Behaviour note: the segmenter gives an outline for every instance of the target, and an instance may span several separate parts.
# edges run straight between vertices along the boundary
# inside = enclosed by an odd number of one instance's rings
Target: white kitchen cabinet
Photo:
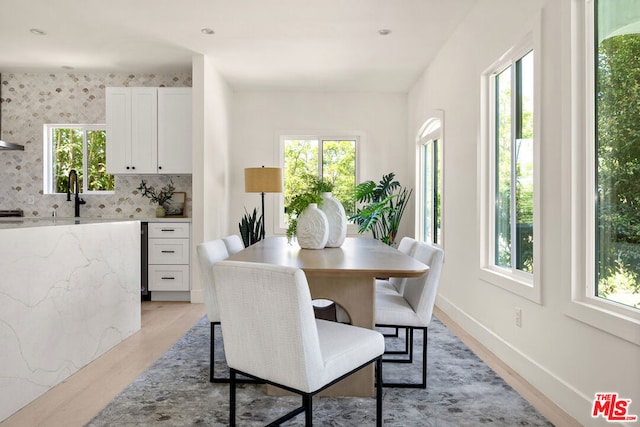
[[[157,88],[106,88],[106,101],[107,141],[106,146],[107,172],[111,174],[157,174],[157,122],[158,118],[157,93]]]
[[[191,160],[191,88],[123,87],[111,87],[106,89],[107,153],[107,172],[113,174],[188,174],[192,173]]]
[[[149,290],[156,292],[164,292],[189,291],[189,265],[149,265]],[[157,300],[154,296],[152,292],[152,299]],[[163,298],[164,301],[171,298]]]
[[[151,293],[151,300],[189,300],[190,282],[190,223],[170,223],[148,223],[148,288]]]
[[[158,173],[167,174],[192,174],[192,100],[191,87],[173,87],[169,88],[161,87],[158,91]]]

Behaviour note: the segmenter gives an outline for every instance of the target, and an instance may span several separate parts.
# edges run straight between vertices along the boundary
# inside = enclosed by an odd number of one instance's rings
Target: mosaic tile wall
[[[26,217],[51,216],[54,209],[60,217],[73,216],[73,202],[66,202],[66,195],[43,195],[43,124],[105,124],[105,88],[126,86],[173,87],[193,86],[190,73],[163,74],[130,74],[106,73],[86,74],[64,73],[57,74],[41,73],[2,73],[0,106],[2,110],[2,139],[26,146],[24,151],[0,151],[0,209],[22,209]],[[155,205],[149,204],[149,199],[142,198],[136,189],[142,179],[157,188],[162,187],[172,179],[177,191],[187,192],[186,216],[191,216],[191,176],[128,176],[115,176],[115,193],[108,195],[82,195],[87,204],[81,206],[81,217],[124,218],[143,218],[155,216]]]

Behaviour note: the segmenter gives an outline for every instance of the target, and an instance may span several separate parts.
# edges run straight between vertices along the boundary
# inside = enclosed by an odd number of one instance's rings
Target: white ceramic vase
[[[337,199],[333,198],[331,192],[326,192],[321,195],[323,199],[320,209],[324,212],[327,218],[329,227],[329,234],[326,247],[340,247],[346,238],[347,230],[347,220],[345,211],[343,206]]]
[[[320,249],[324,248],[327,242],[329,234],[329,227],[327,218],[324,212],[319,209],[316,203],[311,203],[304,210],[297,219],[296,233],[297,241],[301,248],[306,249]]]

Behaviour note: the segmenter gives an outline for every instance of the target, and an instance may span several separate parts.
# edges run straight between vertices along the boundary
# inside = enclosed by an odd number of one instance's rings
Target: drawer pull
[[[160,279],[165,280],[175,280],[175,278],[173,277],[163,277]]]
[[[165,253],[175,253],[175,251],[173,250],[163,250],[160,252]]]
[[[161,229],[162,232],[171,232],[175,231],[175,229]]]

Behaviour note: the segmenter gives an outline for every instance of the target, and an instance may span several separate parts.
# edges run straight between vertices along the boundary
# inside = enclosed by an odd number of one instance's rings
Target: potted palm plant
[[[394,245],[399,226],[406,206],[412,194],[412,190],[402,186],[395,178],[395,172],[383,176],[377,184],[371,180],[360,183],[356,186],[354,198],[360,203],[366,204],[357,210],[349,219],[359,225],[359,233],[371,232],[374,238],[380,240],[389,245]]]

